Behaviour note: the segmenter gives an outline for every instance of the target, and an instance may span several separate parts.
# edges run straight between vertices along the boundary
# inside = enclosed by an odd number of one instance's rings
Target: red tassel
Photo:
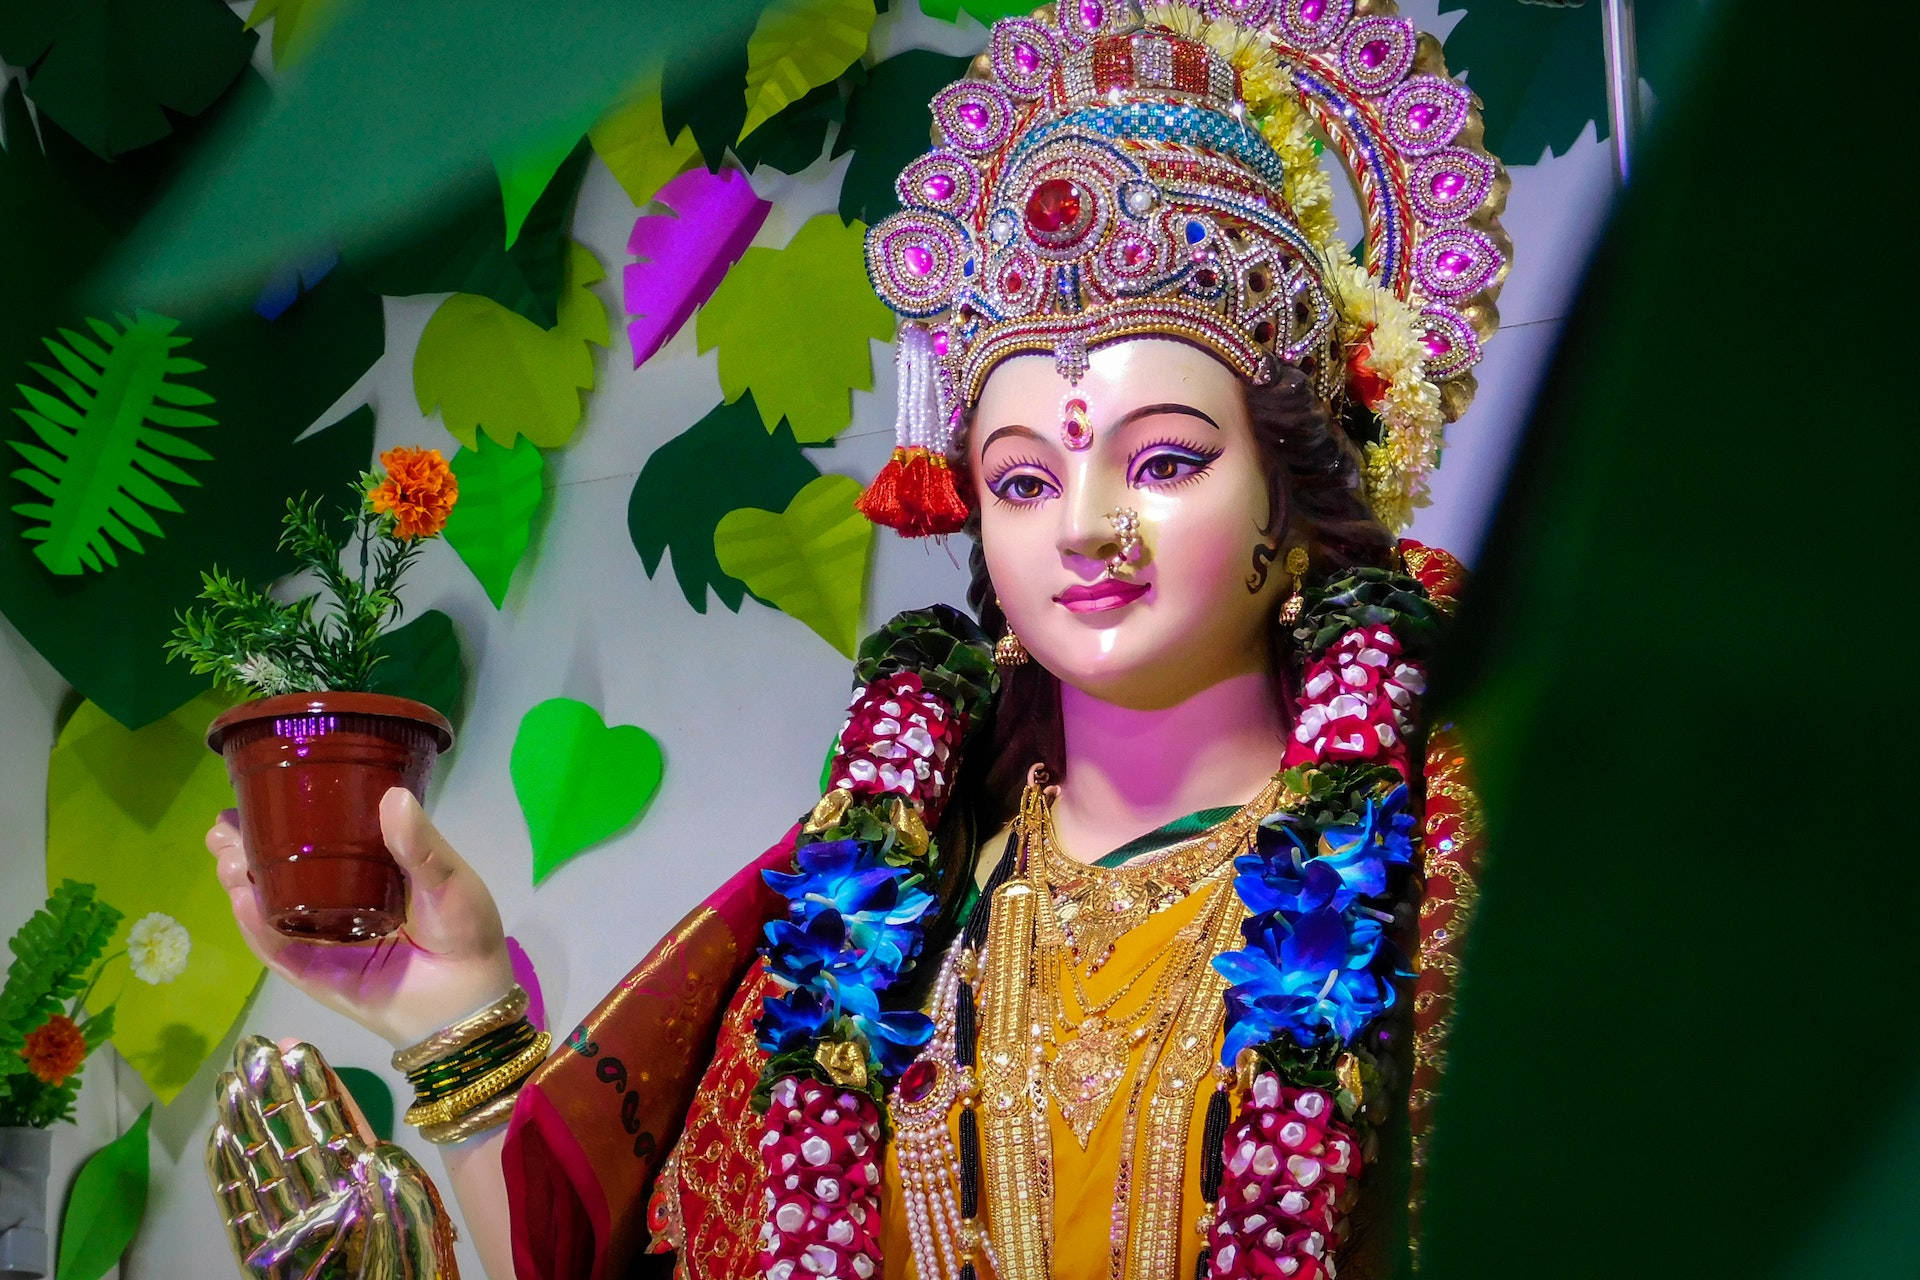
[[[893,529],[908,537],[938,536],[960,532],[968,519],[969,510],[957,491],[952,468],[944,457],[931,454],[925,447],[896,447],[888,462],[855,505],[870,521]]]

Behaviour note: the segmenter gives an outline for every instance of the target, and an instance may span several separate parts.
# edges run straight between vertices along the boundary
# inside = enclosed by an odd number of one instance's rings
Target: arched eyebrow
[[[1044,437],[1038,432],[1031,428],[1021,424],[1012,424],[995,429],[985,438],[980,447],[981,453],[984,454],[994,441],[1004,436],[1018,436],[1044,442]]]
[[[1194,417],[1220,431],[1219,424],[1207,414],[1196,407],[1177,403],[1157,403],[1138,407],[1124,415],[1106,429],[1110,431],[1117,430],[1141,418],[1169,414]]]

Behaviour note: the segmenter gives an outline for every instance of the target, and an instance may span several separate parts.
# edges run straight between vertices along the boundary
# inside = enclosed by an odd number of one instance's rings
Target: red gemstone
[[[1009,293],[1019,293],[1024,287],[1024,278],[1017,272],[1010,272],[1005,278],[1005,290]]]
[[[919,1060],[908,1067],[901,1077],[897,1091],[900,1099],[910,1104],[917,1103],[929,1095],[937,1079],[938,1069],[931,1061]]]
[[[1083,202],[1078,186],[1068,179],[1058,178],[1042,182],[1033,190],[1026,207],[1026,221],[1033,230],[1043,235],[1056,235],[1077,225],[1083,213]]]

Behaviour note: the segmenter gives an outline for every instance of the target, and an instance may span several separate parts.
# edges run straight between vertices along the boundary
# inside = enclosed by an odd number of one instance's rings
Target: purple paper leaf
[[[527,1017],[536,1030],[547,1030],[547,1016],[540,984],[532,962],[524,949],[516,939],[509,936],[506,942],[515,981],[528,992],[529,998]]]
[[[745,175],[737,170],[714,174],[697,167],[667,183],[654,198],[674,212],[638,217],[627,247],[637,260],[624,267],[624,297],[634,365],[638,367],[665,345],[714,291],[729,268],[743,255],[772,206],[755,196]]]

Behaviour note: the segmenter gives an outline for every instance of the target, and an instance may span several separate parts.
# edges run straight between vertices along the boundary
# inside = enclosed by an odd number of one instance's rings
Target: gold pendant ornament
[[[1304,609],[1303,580],[1310,563],[1309,554],[1304,547],[1296,545],[1288,551],[1285,566],[1293,581],[1291,593],[1283,604],[1278,616],[1279,623],[1289,627],[1297,623]]]

